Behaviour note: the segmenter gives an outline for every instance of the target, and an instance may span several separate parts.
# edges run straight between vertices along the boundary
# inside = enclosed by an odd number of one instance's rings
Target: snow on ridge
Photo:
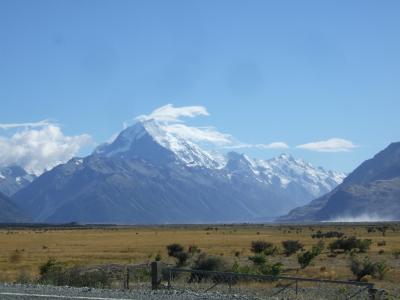
[[[155,142],[174,153],[177,159],[184,163],[187,167],[196,167],[214,169],[224,169],[230,159],[239,159],[240,161],[236,168],[245,168],[241,171],[253,173],[249,175],[258,180],[271,185],[279,184],[281,188],[285,189],[289,187],[292,182],[301,185],[312,195],[318,196],[333,189],[337,185],[341,183],[345,176],[342,172],[327,171],[320,167],[315,167],[301,159],[295,159],[290,154],[284,153],[277,157],[267,160],[257,159],[253,159],[243,154],[233,153],[224,155],[206,150],[196,143],[180,136],[165,129],[162,124],[154,120],[140,121],[122,131],[113,143],[98,148],[97,153],[101,153],[105,151],[104,155],[111,156],[123,152],[129,151],[136,141],[147,135],[151,137]],[[227,170],[229,179],[234,171],[235,170]]]

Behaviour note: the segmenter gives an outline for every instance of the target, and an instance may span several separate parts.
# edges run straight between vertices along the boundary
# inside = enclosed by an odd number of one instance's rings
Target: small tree
[[[291,255],[302,249],[303,249],[303,244],[302,244],[297,240],[287,240],[282,242],[282,245],[284,249],[284,252],[286,256],[290,256]]]

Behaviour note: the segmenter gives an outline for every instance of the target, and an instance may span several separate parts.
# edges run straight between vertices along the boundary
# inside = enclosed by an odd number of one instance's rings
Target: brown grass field
[[[371,279],[377,286],[390,290],[400,285],[400,258],[396,259],[393,254],[395,250],[400,250],[400,223],[386,223],[387,229],[384,235],[378,230],[367,232],[368,227],[382,226],[382,224],[330,224],[303,226],[275,225],[224,225],[150,226],[71,228],[0,228],[0,281],[15,281],[22,273],[27,274],[33,279],[37,278],[40,265],[44,263],[50,258],[54,258],[69,265],[89,265],[109,263],[139,263],[152,261],[157,253],[161,254],[163,262],[174,262],[167,255],[165,246],[172,243],[179,243],[185,246],[196,245],[203,251],[211,254],[224,256],[229,261],[239,260],[245,263],[251,254],[250,249],[251,240],[263,240],[271,242],[280,247],[283,240],[298,240],[304,244],[306,249],[317,243],[318,239],[312,239],[311,235],[319,229],[324,232],[334,230],[343,232],[348,236],[354,236],[373,240],[367,255],[374,260],[385,260],[391,268],[383,280]],[[340,254],[335,257],[328,257],[329,251],[325,250],[312,264],[303,270],[299,269],[296,255],[289,257],[279,254],[268,258],[273,262],[281,261],[285,268],[285,274],[308,277],[334,279],[355,279],[349,268],[349,254]],[[386,241],[385,246],[377,246],[378,241]],[[334,239],[324,239],[326,246]],[[235,256],[235,252],[240,252],[239,257]]]

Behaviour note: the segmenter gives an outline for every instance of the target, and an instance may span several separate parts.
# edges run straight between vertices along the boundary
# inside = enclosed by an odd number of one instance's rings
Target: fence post
[[[168,289],[172,288],[171,287],[171,281],[172,273],[171,269],[169,269],[168,276]]]
[[[126,269],[126,289],[130,290],[129,289],[130,279],[130,270],[128,266]]]
[[[162,273],[161,266],[161,262],[157,261],[155,261],[151,263],[151,280],[152,288],[153,290],[158,289],[158,288],[161,283]]]

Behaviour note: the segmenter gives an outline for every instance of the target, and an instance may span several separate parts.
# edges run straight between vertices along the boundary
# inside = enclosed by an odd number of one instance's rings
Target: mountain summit
[[[305,162],[285,155],[269,160],[256,160],[239,153],[231,152],[224,156],[207,150],[191,140],[186,139],[163,124],[153,120],[147,120],[138,122],[122,131],[113,142],[99,146],[92,154],[84,158],[76,158],[43,174],[30,185],[14,195],[13,199],[30,214],[35,221],[44,222],[121,223],[126,224],[228,222],[243,222],[259,220],[269,220],[329,191],[342,181],[346,175],[317,168]]]
[[[175,161],[179,161],[188,166],[197,167],[215,168],[220,167],[221,162],[206,151],[194,143],[184,139],[173,133],[166,130],[161,124],[154,120],[140,121],[122,131],[111,144],[105,144],[99,147],[95,151],[96,154],[107,156],[129,155],[132,158],[139,158],[158,163],[166,163]]]

